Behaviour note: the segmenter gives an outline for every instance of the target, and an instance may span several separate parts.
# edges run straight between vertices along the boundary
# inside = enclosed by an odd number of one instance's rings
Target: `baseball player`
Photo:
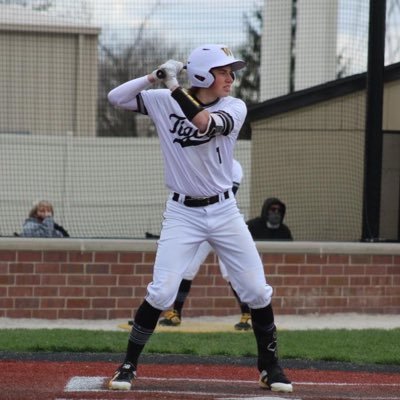
[[[174,301],[181,281],[188,266],[203,242],[209,242],[219,258],[224,261],[231,284],[240,297],[251,309],[252,324],[257,344],[258,354],[257,366],[260,373],[259,386],[275,391],[292,392],[293,387],[279,364],[277,354],[276,330],[271,302],[273,289],[266,281],[262,262],[253,239],[239,210],[232,189],[232,167],[235,144],[247,112],[245,102],[229,95],[235,78],[235,71],[245,68],[245,62],[236,58],[226,45],[209,44],[201,46],[193,50],[188,59],[186,69],[191,87],[188,91],[179,86],[178,77],[184,65],[180,61],[170,60],[148,75],[131,80],[117,87],[109,93],[108,98],[113,105],[148,115],[155,125],[163,154],[165,183],[170,192],[166,205],[155,261],[152,280],[147,287],[147,294],[135,314],[124,361],[109,382],[109,388],[128,390],[135,379],[140,355],[156,326],[161,312],[170,308]],[[161,79],[167,89],[148,89]]]
[[[179,326],[181,323],[183,306],[190,291],[193,279],[197,274],[201,265],[202,265],[209,254],[212,250],[212,248],[208,242],[203,242],[200,246],[195,256],[184,275],[179,287],[176,299],[173,305],[173,309],[168,310],[164,315],[164,318],[159,321],[159,325],[170,326]],[[250,311],[247,305],[242,302],[230,283],[226,267],[220,259],[219,261],[219,265],[221,273],[224,279],[229,283],[233,293],[238,303],[242,313],[240,321],[233,326],[237,330],[249,330],[251,326],[248,321],[251,319]],[[233,163],[232,175],[233,179],[232,190],[235,196],[236,195],[243,177],[243,172],[241,164],[234,158]]]

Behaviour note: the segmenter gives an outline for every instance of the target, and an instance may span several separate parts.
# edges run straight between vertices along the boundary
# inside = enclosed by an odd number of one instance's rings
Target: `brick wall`
[[[73,319],[100,319],[131,318],[134,311],[142,301],[146,291],[146,286],[151,280],[156,243],[152,241],[49,239],[0,238],[0,317],[18,318]],[[400,313],[400,244],[295,242],[289,243],[259,243],[257,245],[263,260],[267,279],[274,288],[273,306],[277,314],[335,313],[340,312],[381,313],[393,314]],[[229,287],[220,275],[215,255],[211,253],[195,279],[184,310],[186,316],[239,314],[239,309]]]

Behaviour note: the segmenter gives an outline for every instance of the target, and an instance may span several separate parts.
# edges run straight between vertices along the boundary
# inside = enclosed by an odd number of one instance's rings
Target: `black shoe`
[[[134,321],[132,320],[128,320],[128,325],[133,326]]]
[[[279,364],[275,364],[260,372],[259,384],[261,388],[268,389],[272,391],[281,392],[293,392],[293,387],[291,383],[285,375],[282,369]]]
[[[243,313],[240,320],[237,324],[234,325],[234,329],[239,331],[242,330],[246,331],[252,328],[252,327],[249,322],[251,319],[251,315],[248,313]]]
[[[136,379],[136,371],[134,365],[129,362],[125,362],[116,370],[114,375],[112,379],[110,380],[108,385],[109,389],[120,390],[130,390],[134,379]]]

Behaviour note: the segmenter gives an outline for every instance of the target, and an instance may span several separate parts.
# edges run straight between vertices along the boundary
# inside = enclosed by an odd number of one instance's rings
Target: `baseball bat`
[[[156,76],[160,79],[164,79],[166,76],[165,71],[162,69],[158,69],[156,73]]]

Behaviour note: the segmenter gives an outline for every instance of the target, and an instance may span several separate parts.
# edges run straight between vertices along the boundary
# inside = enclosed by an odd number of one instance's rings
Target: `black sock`
[[[153,307],[145,300],[138,309],[135,316],[131,332],[129,337],[126,355],[124,362],[130,362],[137,368],[138,359],[145,345],[150,338],[155,328],[160,315],[162,311]]]
[[[175,309],[178,313],[180,317],[181,315],[183,306],[186,299],[190,291],[192,282],[193,281],[189,280],[183,279],[179,287],[176,299],[174,303],[174,311]]]
[[[233,288],[230,282],[229,283],[229,284],[234,295],[240,307],[242,315],[243,314],[247,313],[250,314],[250,309],[247,304],[242,302],[239,297],[237,293]]]
[[[256,338],[258,353],[258,368],[260,372],[272,365],[277,363],[278,359],[277,350],[277,345],[276,328],[274,322],[274,316],[271,304],[266,307],[259,309],[251,309],[252,326]]]

